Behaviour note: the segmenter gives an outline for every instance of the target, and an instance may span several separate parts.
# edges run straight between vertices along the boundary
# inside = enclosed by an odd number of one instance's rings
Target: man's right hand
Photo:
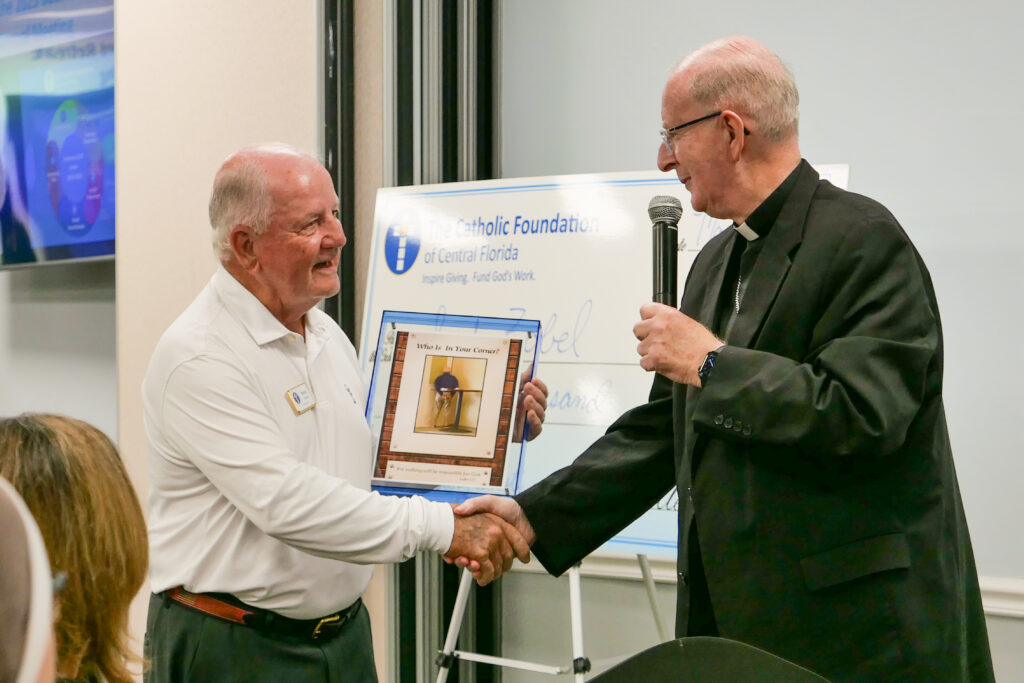
[[[529,545],[517,528],[500,517],[485,511],[467,516],[457,513],[455,519],[455,529],[451,545],[444,558],[448,561],[456,563],[459,567],[469,567],[479,585],[486,585],[510,568],[515,557],[526,563],[530,560]]]
[[[496,516],[509,525],[515,535],[522,540],[525,550],[525,558],[519,551],[517,546],[516,554],[522,562],[529,562],[529,547],[536,541],[536,535],[530,523],[519,504],[511,497],[487,495],[470,499],[454,507],[457,526],[460,520],[466,520],[483,515]],[[486,572],[487,568],[468,556],[455,553],[450,550],[445,557],[445,561],[470,570],[480,585],[484,585],[497,576],[488,576]],[[511,558],[509,558],[505,571],[511,566]]]
[[[640,365],[644,370],[657,372],[674,382],[700,387],[699,369],[708,352],[718,349],[726,344],[699,322],[689,317],[673,307],[650,301],[641,307],[641,321],[634,325],[634,334],[640,341],[637,350],[641,358]]]

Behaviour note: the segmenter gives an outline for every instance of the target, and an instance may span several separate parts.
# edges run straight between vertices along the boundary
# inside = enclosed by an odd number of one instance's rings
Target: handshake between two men
[[[443,557],[447,563],[471,570],[479,586],[486,585],[510,569],[514,558],[527,563],[530,559],[530,548],[536,539],[534,531],[518,503],[512,498],[489,495],[470,499],[455,507],[455,535],[449,552]],[[471,552],[465,552],[464,548],[469,548]]]
[[[470,499],[455,507],[455,533],[451,547],[444,557],[446,562],[471,570],[479,585],[485,585],[510,569],[514,558],[527,563],[530,558],[530,548],[536,540],[534,529],[517,501],[513,498],[489,495]],[[720,348],[724,343],[703,325],[673,307],[651,302],[643,305],[640,310],[641,319],[632,329],[639,342],[637,349],[644,370],[657,372],[675,382],[700,386],[699,367],[708,352]],[[518,415],[515,433],[521,435],[523,417],[530,421],[529,439],[540,432],[546,406],[547,389],[539,379],[524,385],[524,398]]]

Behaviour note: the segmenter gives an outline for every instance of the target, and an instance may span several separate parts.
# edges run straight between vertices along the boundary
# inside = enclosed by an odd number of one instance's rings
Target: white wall
[[[945,340],[945,401],[958,473],[980,573],[1016,593],[1016,606],[1024,605],[1024,547],[1016,530],[1024,514],[1024,499],[1018,492],[1024,473],[1016,431],[1021,404],[1015,390],[1024,378],[1016,347],[1020,333],[1019,264],[1024,257],[1024,239],[1016,221],[1024,139],[1018,132],[1024,85],[1018,75],[1024,52],[1019,36],[1024,6],[1013,1],[943,2],[920,0],[829,3],[806,0],[739,0],[727,4],[673,0],[518,0],[501,3],[503,176],[507,177],[653,168],[659,139],[661,89],[673,65],[690,50],[719,36],[749,34],[773,48],[794,71],[801,93],[801,144],[805,157],[816,163],[850,163],[850,188],[884,202],[902,223],[931,269],[943,317]],[[1016,646],[1024,636],[1024,621],[991,617],[993,649],[1000,681],[1024,680],[1024,659]],[[525,611],[549,605],[550,590],[508,582],[505,604],[522,604]],[[545,626],[529,632],[506,613],[506,645],[526,640],[548,648],[554,635]],[[597,621],[628,631],[622,620],[595,607]],[[642,592],[631,600],[642,605]]]
[[[47,412],[67,415],[88,421],[116,440],[117,436],[117,394],[114,291],[114,265],[111,261],[58,264],[0,271],[0,352],[0,416],[11,416],[26,412]]]

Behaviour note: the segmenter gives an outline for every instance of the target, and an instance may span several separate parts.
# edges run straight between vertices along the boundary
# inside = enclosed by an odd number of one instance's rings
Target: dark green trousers
[[[285,636],[269,635],[248,627],[224,621],[153,594],[150,600],[143,652],[150,666],[143,677],[146,683],[214,682],[219,683],[278,683],[282,682],[377,683],[368,615],[364,606],[356,616],[344,625],[338,635],[322,644]]]

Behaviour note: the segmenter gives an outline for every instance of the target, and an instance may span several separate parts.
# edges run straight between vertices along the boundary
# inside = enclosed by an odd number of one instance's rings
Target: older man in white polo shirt
[[[370,491],[373,439],[364,417],[366,389],[353,347],[340,328],[315,305],[339,290],[338,260],[345,242],[332,178],[318,161],[281,144],[248,147],[229,157],[216,176],[209,212],[221,265],[205,289],[165,333],[152,356],[143,389],[150,475],[151,599],[146,640],[150,681],[375,680],[368,618],[359,601],[375,563],[403,561],[422,550],[475,559],[485,583],[507,569],[515,555],[528,560],[528,547],[516,530],[495,516],[455,517],[450,506],[420,498],[384,497]],[[525,407],[533,434],[540,432],[547,389],[537,380],[526,385]]]

